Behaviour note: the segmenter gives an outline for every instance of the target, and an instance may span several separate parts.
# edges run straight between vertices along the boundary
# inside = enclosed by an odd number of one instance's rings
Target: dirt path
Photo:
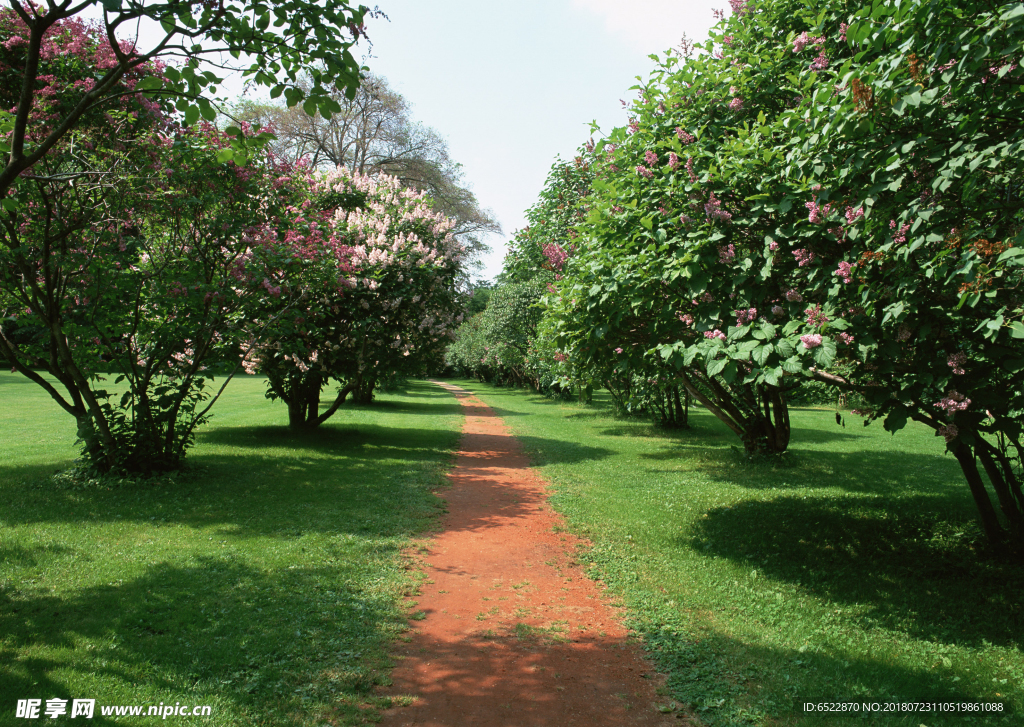
[[[680,725],[681,721],[655,710],[655,689],[659,681],[619,623],[619,612],[607,605],[601,591],[571,559],[577,540],[557,527],[562,522],[546,503],[546,484],[529,469],[529,460],[492,410],[466,390],[441,383],[458,397],[465,411],[464,436],[454,470],[449,475],[453,487],[444,493],[449,509],[441,533],[423,542],[421,554],[427,579],[415,601],[424,618],[412,621],[411,641],[402,643],[388,696],[415,696],[414,704],[387,711],[384,726],[485,727]]]

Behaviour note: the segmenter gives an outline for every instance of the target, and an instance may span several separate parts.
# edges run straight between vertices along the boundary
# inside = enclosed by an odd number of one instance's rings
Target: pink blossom
[[[638,133],[639,129],[639,124],[635,118],[629,120],[628,126],[629,130],[629,133],[633,134]]]
[[[955,390],[951,390],[937,403],[933,407],[944,410],[951,418],[955,412],[966,410],[972,401]]]
[[[556,243],[550,243],[543,246],[543,253],[553,270],[561,270],[568,257],[568,252]]]
[[[623,353],[623,349],[620,347],[618,347],[614,349],[614,352],[617,354],[621,354]]]
[[[821,327],[827,323],[829,319],[822,311],[820,305],[815,305],[815,308],[808,308],[804,311],[807,316],[807,324],[817,327]]]
[[[826,69],[829,64],[829,60],[825,54],[824,50],[821,50],[818,55],[810,65],[810,70],[818,71]]]
[[[791,302],[802,302],[803,298],[801,294],[795,289],[791,289],[785,293],[786,299]]]
[[[735,310],[736,322],[737,328],[750,323],[757,319],[757,308],[750,308],[745,310],[743,309]]]
[[[556,352],[554,355],[554,359],[559,362],[563,362],[567,360],[567,356],[564,353],[560,352]]]
[[[846,332],[841,332],[837,335],[842,344],[848,346],[852,345],[854,341],[854,336]]]
[[[658,160],[658,156],[655,152],[651,150],[647,150],[644,155],[645,160],[647,164],[653,166],[657,164]]]
[[[906,235],[912,225],[908,223],[901,226],[897,231],[893,233],[893,242],[898,245],[904,243],[906,240]],[[897,224],[895,220],[891,220],[889,226],[891,230],[896,230]]]
[[[781,306],[776,304],[777,305],[773,305],[771,311],[774,316],[778,317],[784,315],[785,311]]]
[[[822,37],[811,37],[807,32],[803,32],[793,40],[793,53],[801,53],[807,45],[815,46],[823,44],[825,39]]]
[[[936,434],[943,437],[946,443],[949,444],[957,438],[958,434],[958,429],[955,424],[949,423],[938,428]]]
[[[839,263],[837,268],[833,273],[845,284],[849,284],[852,280],[852,266],[849,262],[843,261]]]
[[[703,335],[707,339],[713,339],[726,340],[726,335],[718,329],[714,329],[713,331],[705,331]]]
[[[909,326],[905,324],[901,324],[898,329],[896,337],[899,342],[906,342],[910,339],[912,335],[912,331]]]
[[[846,35],[849,28],[849,25],[845,23],[840,23],[840,40],[846,43]]]
[[[798,263],[798,267],[803,267],[813,262],[816,258],[815,252],[802,248],[792,251]]]
[[[744,103],[742,98],[737,96],[730,102],[728,106],[731,111],[737,111],[742,109]]]
[[[855,209],[850,206],[846,206],[845,215],[848,224],[852,225],[860,218],[864,217],[864,210],[862,206]]]
[[[707,218],[711,220],[720,220],[724,222],[730,221],[732,217],[731,213],[726,211],[721,208],[721,203],[712,192],[710,195],[709,200],[704,206]]]
[[[779,248],[779,244],[778,242],[773,240],[769,244],[769,250],[773,252],[777,251]]]
[[[693,143],[696,139],[696,137],[680,127],[676,127],[675,131],[679,140],[685,144],[689,144]]]
[[[947,364],[952,370],[955,375],[963,375],[966,373],[964,367],[966,363],[967,357],[965,353],[961,351],[948,355]]]
[[[686,325],[692,325],[693,321],[693,316],[689,314],[684,314],[679,316],[679,320]]]
[[[679,164],[679,159],[678,155],[674,152],[669,152],[669,164],[670,168],[674,170],[678,168]]]
[[[812,349],[822,345],[822,336],[819,334],[807,334],[800,337],[800,339],[805,349]]]
[[[643,165],[637,165],[635,169],[637,173],[645,178],[650,179],[654,176],[652,171]]]
[[[736,254],[735,247],[732,243],[718,248],[719,254],[719,262],[726,264],[732,263]]]
[[[742,16],[746,15],[749,10],[748,5],[748,0],[729,0],[732,10],[735,15]]]
[[[685,166],[691,182],[697,182],[697,177],[694,170],[692,157],[688,157]]]

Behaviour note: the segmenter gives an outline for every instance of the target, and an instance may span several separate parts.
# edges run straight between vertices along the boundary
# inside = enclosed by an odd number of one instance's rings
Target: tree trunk
[[[974,452],[967,444],[958,443],[953,453],[960,464],[979,511],[982,527],[991,545],[998,551],[1005,551],[1005,531],[999,522],[998,517],[978,470]]]

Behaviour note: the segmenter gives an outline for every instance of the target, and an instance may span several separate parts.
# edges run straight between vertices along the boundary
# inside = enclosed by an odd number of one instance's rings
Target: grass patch
[[[1023,571],[981,559],[974,506],[956,463],[929,429],[913,426],[893,437],[877,426],[836,426],[832,410],[799,409],[792,412],[793,440],[789,454],[776,461],[751,462],[742,455],[733,434],[703,410],[691,411],[692,430],[664,431],[644,421],[615,418],[606,398],[584,407],[469,381],[457,381],[493,407],[532,453],[536,464],[555,487],[554,505],[593,546],[580,556],[628,607],[629,623],[668,678],[667,689],[672,698],[712,725],[1018,725],[1024,712],[1024,609],[1021,604]],[[804,713],[805,702],[910,703],[999,704],[997,712]]]
[[[0,724],[13,723],[17,699],[96,698],[96,724],[114,724],[100,715],[100,705],[210,704],[210,718],[174,717],[177,724],[284,725],[363,724],[381,704],[372,688],[388,680],[387,646],[407,625],[400,598],[414,587],[401,554],[411,535],[427,528],[443,503],[431,491],[441,485],[463,420],[453,396],[422,381],[366,407],[347,406],[317,432],[297,435],[288,431],[286,409],[263,399],[264,380],[245,376],[232,382],[188,458],[191,470],[181,475],[115,487],[57,488],[50,477],[74,458],[74,422],[37,387],[3,372],[0,382],[0,596]],[[116,724],[148,724],[153,718],[117,717]]]

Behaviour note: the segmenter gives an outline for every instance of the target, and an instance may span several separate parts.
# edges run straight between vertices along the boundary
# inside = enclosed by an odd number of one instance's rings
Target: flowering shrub
[[[279,248],[291,262],[279,272],[281,280],[277,295],[262,296],[250,312],[253,334],[263,329],[262,340],[248,355],[247,370],[267,373],[269,398],[281,398],[289,406],[289,421],[293,427],[316,427],[334,414],[350,393],[368,400],[375,386],[406,375],[423,373],[441,357],[462,317],[457,287],[465,257],[463,247],[450,233],[453,221],[433,211],[425,195],[401,186],[399,179],[385,175],[365,176],[340,167],[324,175],[300,169],[296,175],[305,193],[299,205],[289,207],[287,219],[275,221]],[[318,409],[321,391],[334,378],[341,386],[333,405],[323,412]]]
[[[1024,409],[1024,361],[1017,350],[1024,335],[1021,168],[1024,158],[1001,151],[1021,144],[1024,129],[998,120],[1024,116],[1019,49],[1024,38],[1024,14],[1014,5],[876,2],[859,9],[833,2],[811,10],[796,1],[749,2],[720,24],[698,58],[667,54],[628,111],[634,123],[596,144],[593,211],[579,228],[579,248],[557,286],[559,343],[579,366],[603,367],[607,350],[638,350],[635,362],[657,358],[677,371],[690,392],[753,447],[779,451],[789,439],[784,394],[803,380],[814,379],[859,392],[893,432],[913,418],[937,430],[960,461],[991,540],[1024,537],[1024,497],[1020,493],[1021,413]],[[688,157],[682,169],[662,166],[650,177],[621,172],[646,161],[649,150]],[[977,469],[982,463],[1002,511],[1000,523]],[[965,399],[950,399],[951,377]],[[988,33],[999,33],[999,47],[987,43]],[[748,321],[747,310],[772,312]],[[968,144],[963,129],[978,129]],[[840,361],[845,375],[830,371]]]

